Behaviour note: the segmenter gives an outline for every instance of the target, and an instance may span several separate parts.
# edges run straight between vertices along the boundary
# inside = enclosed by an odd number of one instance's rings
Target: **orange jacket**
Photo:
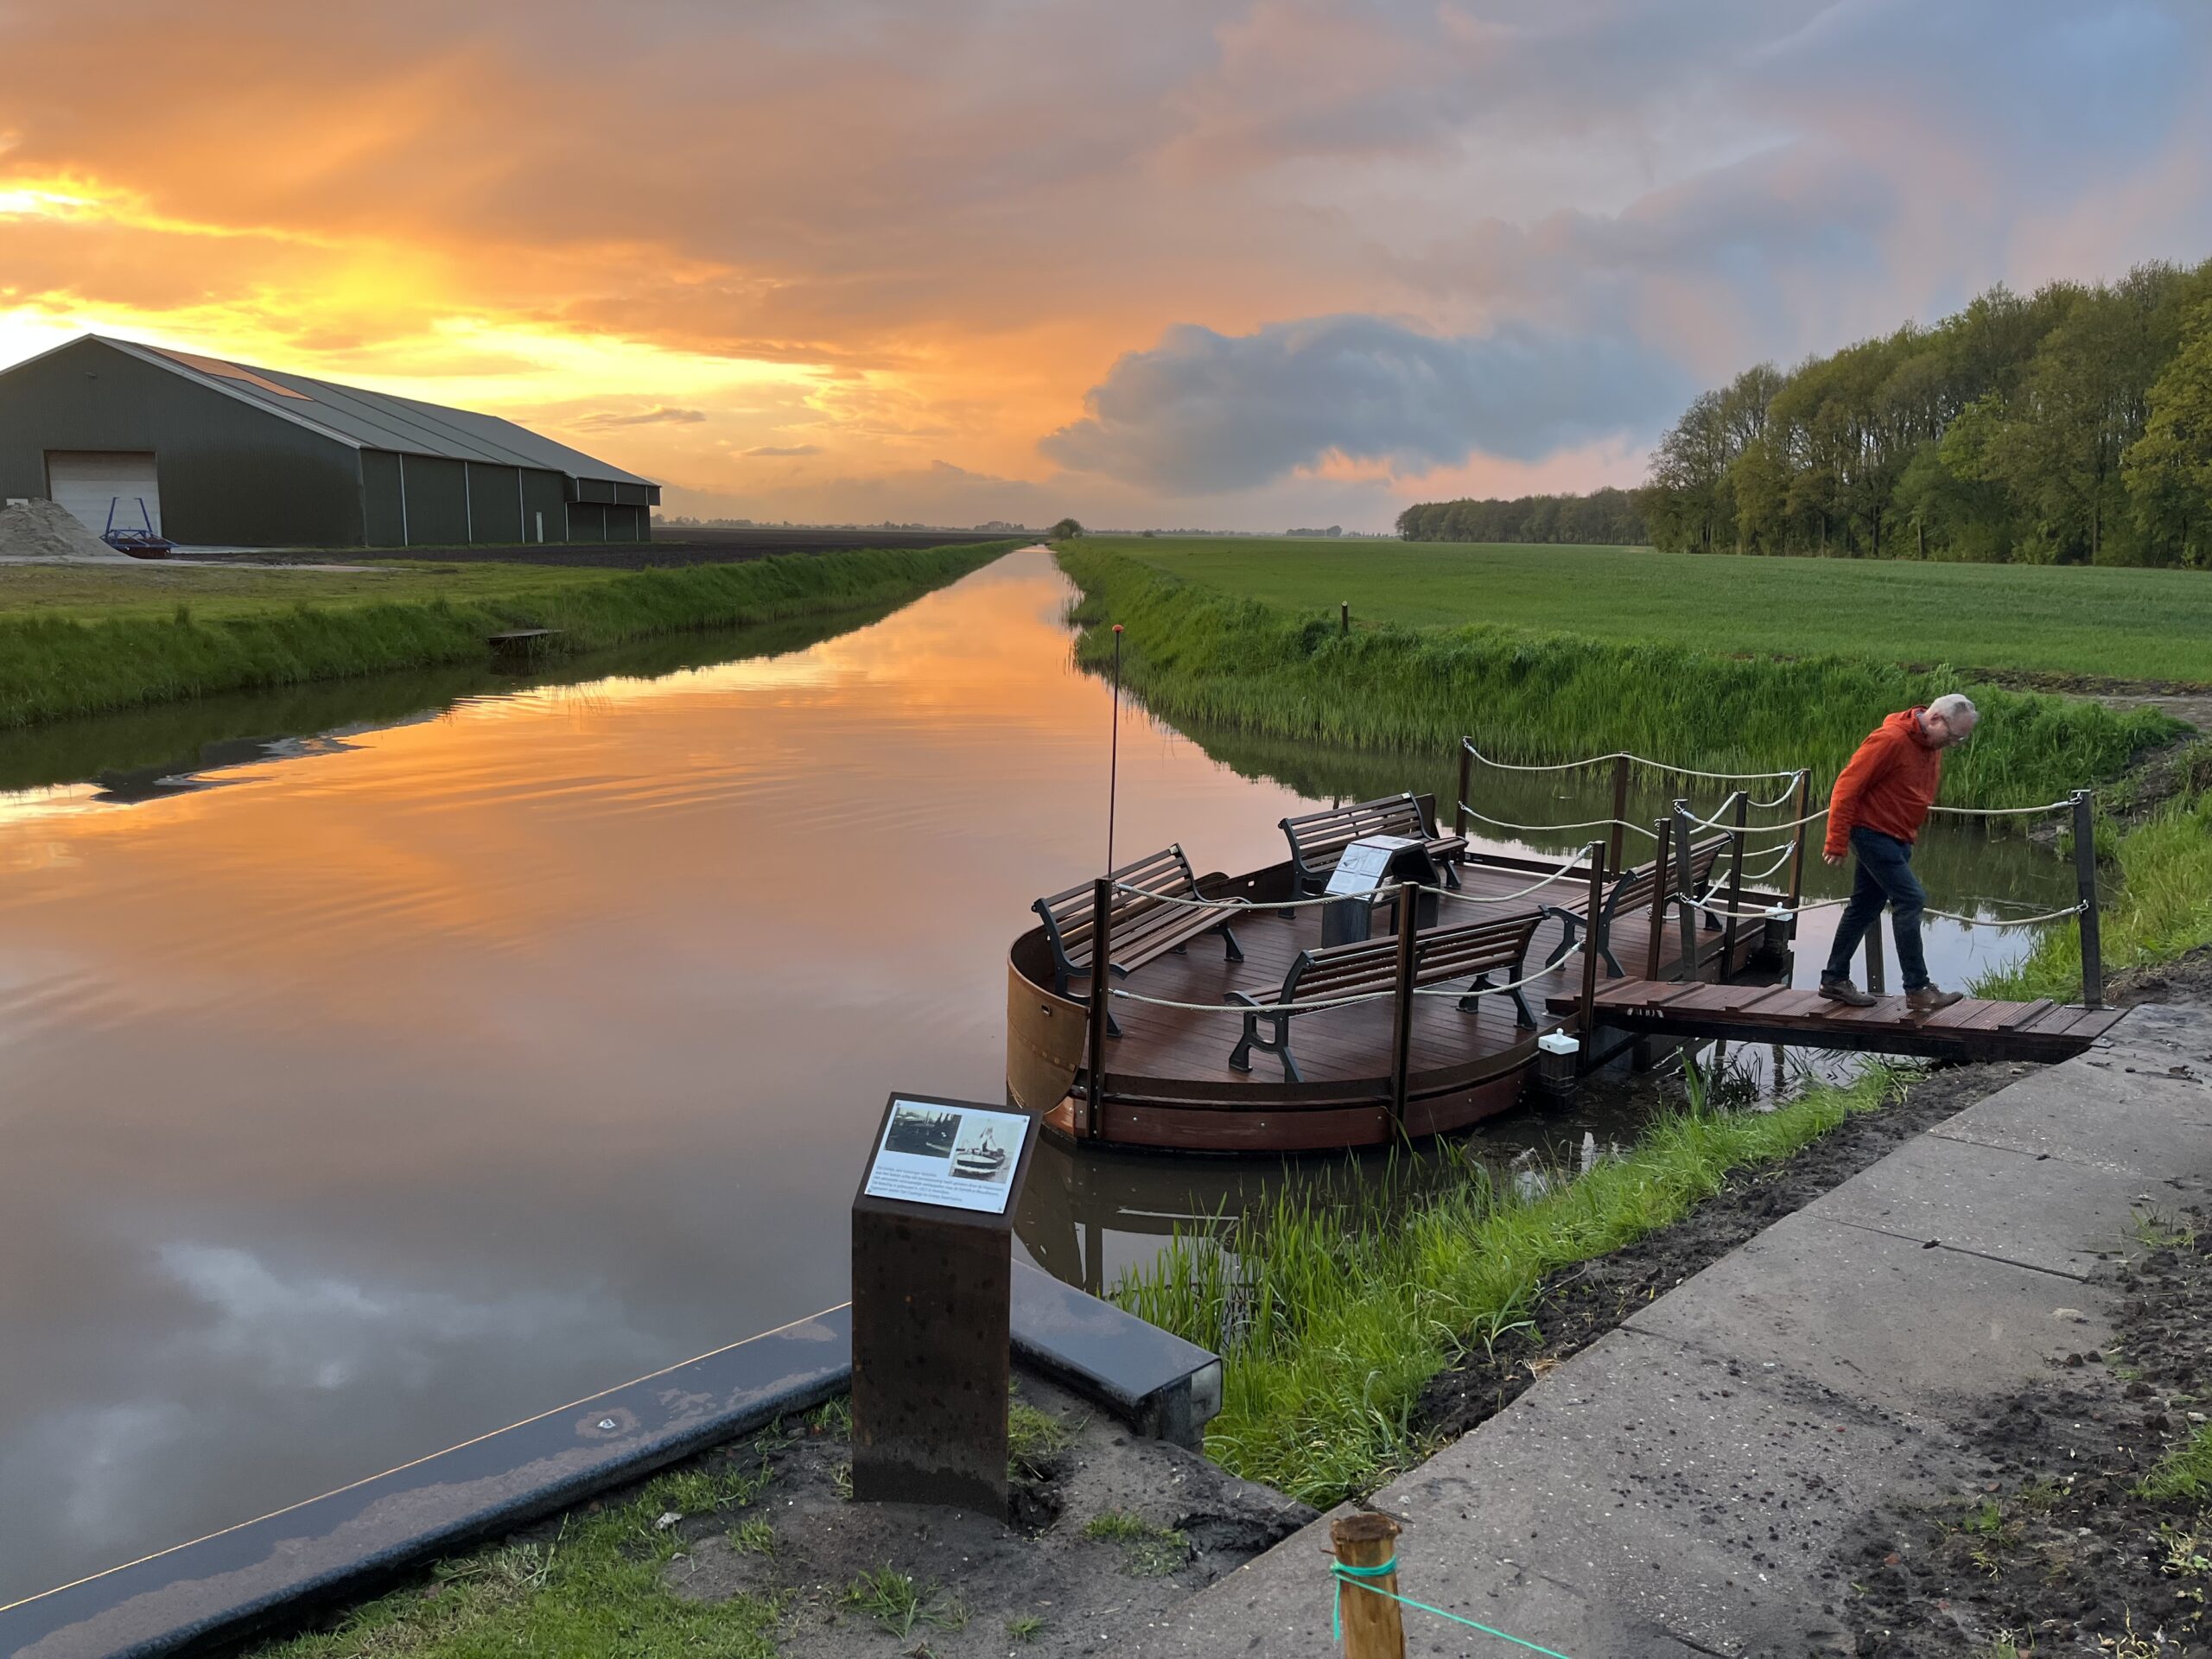
[[[1891,715],[1863,742],[1839,777],[1832,791],[1825,845],[1826,853],[1840,856],[1848,852],[1850,830],[1862,825],[1910,844],[1913,842],[1940,786],[1941,753],[1922,734],[1918,708]]]

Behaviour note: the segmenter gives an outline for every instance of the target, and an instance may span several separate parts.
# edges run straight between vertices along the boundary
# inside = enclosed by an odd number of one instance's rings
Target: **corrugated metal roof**
[[[499,417],[258,367],[101,336],[101,343],[264,408],[267,412],[353,447],[548,470],[575,478],[639,484],[653,482]]]

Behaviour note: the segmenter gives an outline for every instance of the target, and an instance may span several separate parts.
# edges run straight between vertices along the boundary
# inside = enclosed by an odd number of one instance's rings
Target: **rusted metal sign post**
[[[1011,1235],[1014,1208],[1037,1135],[1034,1118],[979,1103],[900,1092],[887,1106],[852,1211],[853,1495],[855,1501],[922,1503],[953,1506],[1004,1518],[1007,1510],[1007,1418],[1010,1362]]]

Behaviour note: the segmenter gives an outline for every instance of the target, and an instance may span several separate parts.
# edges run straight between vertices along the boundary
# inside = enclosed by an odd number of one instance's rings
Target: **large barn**
[[[152,530],[181,544],[215,546],[409,546],[646,540],[660,486],[500,418],[143,344],[91,334],[0,372],[0,497],[54,499],[99,535],[109,526]]]

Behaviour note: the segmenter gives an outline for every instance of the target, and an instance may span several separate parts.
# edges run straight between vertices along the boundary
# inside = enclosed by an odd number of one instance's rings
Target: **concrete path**
[[[2126,1247],[2138,1211],[2168,1211],[2212,1190],[2212,1014],[2145,1007],[2086,1054],[2021,1080],[1898,1150],[1692,1279],[1548,1375],[1497,1417],[1376,1495],[1375,1503],[1407,1522],[1399,1546],[1401,1592],[1577,1659],[1847,1654],[1834,1555],[1845,1529],[1883,1500],[1957,1498],[1984,1468],[1961,1437],[2002,1395],[2109,1338],[2113,1296],[2085,1281],[2100,1261]],[[1312,1659],[1332,1651],[1326,1518],[1182,1605],[1134,1650],[1143,1656]],[[1510,1656],[1525,1649],[1408,1610],[1408,1654]]]

